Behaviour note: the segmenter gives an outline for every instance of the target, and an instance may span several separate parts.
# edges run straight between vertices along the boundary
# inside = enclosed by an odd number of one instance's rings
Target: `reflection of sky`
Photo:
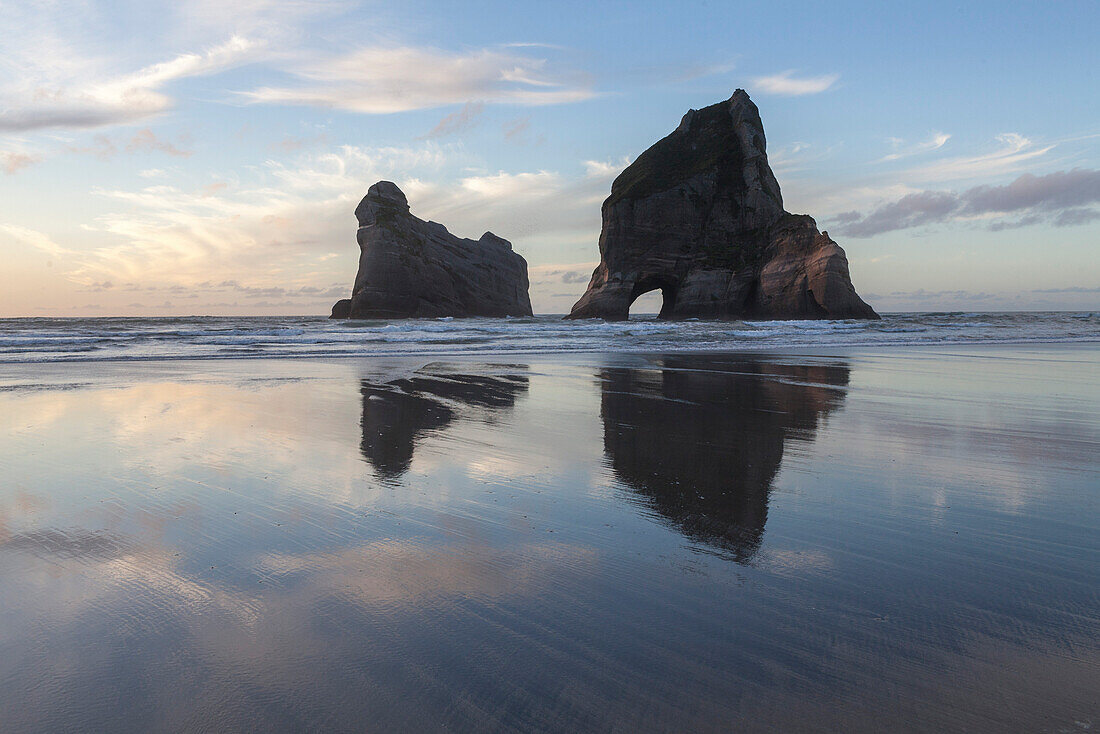
[[[1056,349],[1012,361],[924,352],[861,354],[844,360],[796,358],[843,371],[842,392],[769,362],[737,366],[737,376],[694,376],[684,363],[636,358],[534,359],[527,365],[446,367],[447,375],[507,371],[527,379],[514,402],[493,407],[448,398],[453,419],[420,435],[407,472],[383,482],[362,454],[363,380],[383,384],[409,376],[410,366],[261,362],[105,369],[75,389],[8,389],[0,394],[0,617],[0,719],[21,728],[121,728],[140,720],[161,728],[375,724],[380,728],[487,727],[493,728],[716,727],[741,717],[847,723],[906,714],[936,729],[1073,714],[1096,685],[1096,545],[1095,450],[1098,434],[1095,368]],[[738,564],[715,550],[666,502],[640,491],[610,451],[606,421],[665,419],[671,447],[692,433],[671,418],[704,419],[722,430],[781,430],[779,471],[766,489],[767,517],[760,547]],[[673,393],[685,409],[668,413],[607,411],[608,368]],[[705,476],[661,449],[658,430],[645,443],[665,484]],[[700,388],[736,397],[736,423],[690,406]],[[719,522],[727,504],[693,503],[690,518]],[[1044,679],[1014,676],[1004,666],[1036,665]],[[989,694],[1007,686],[1010,702]]]

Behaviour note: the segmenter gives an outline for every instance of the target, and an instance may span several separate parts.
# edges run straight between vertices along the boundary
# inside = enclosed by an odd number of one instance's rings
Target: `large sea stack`
[[[526,260],[513,251],[509,242],[487,231],[478,241],[454,237],[442,224],[422,220],[412,215],[404,193],[392,182],[381,181],[371,186],[355,211],[359,224],[357,239],[361,252],[351,298],[338,301],[333,307],[331,318],[374,318],[504,316],[532,316]]]
[[[599,241],[601,259],[583,296],[574,306],[568,318],[627,319],[634,299],[659,288],[664,296],[660,318],[873,319],[879,316],[858,296],[852,284],[845,252],[808,216],[785,212],[780,189],[767,161],[764,131],[758,110],[744,90],[737,90],[729,100],[686,113],[677,129],[643,153],[617,177],[602,209],[602,229]]]

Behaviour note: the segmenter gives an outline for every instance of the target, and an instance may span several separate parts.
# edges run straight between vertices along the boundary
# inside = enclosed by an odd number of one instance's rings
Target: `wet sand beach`
[[[527,355],[4,364],[0,370],[0,731],[1082,731],[1100,724],[1100,344],[837,348],[769,353]]]

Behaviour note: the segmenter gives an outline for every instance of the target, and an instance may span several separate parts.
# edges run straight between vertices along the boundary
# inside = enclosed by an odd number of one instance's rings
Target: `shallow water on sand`
[[[832,354],[587,355],[176,362],[4,365],[0,374],[0,725],[2,731],[361,730],[1077,731],[1100,723],[1100,536],[1100,349],[1095,345],[845,350]]]

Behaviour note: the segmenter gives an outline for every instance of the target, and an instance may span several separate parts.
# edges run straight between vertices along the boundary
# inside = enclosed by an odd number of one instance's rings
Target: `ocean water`
[[[839,347],[941,344],[1006,344],[1100,342],[1100,312],[1033,312],[997,313],[955,312],[886,314],[881,321],[708,321],[664,322],[650,316],[613,324],[599,320],[565,321],[558,315],[542,315],[531,318],[333,321],[323,317],[27,318],[0,320],[0,363],[124,360],[200,359],[246,357],[358,357],[386,355],[536,354],[597,351],[622,352],[726,351],[831,346]]]

